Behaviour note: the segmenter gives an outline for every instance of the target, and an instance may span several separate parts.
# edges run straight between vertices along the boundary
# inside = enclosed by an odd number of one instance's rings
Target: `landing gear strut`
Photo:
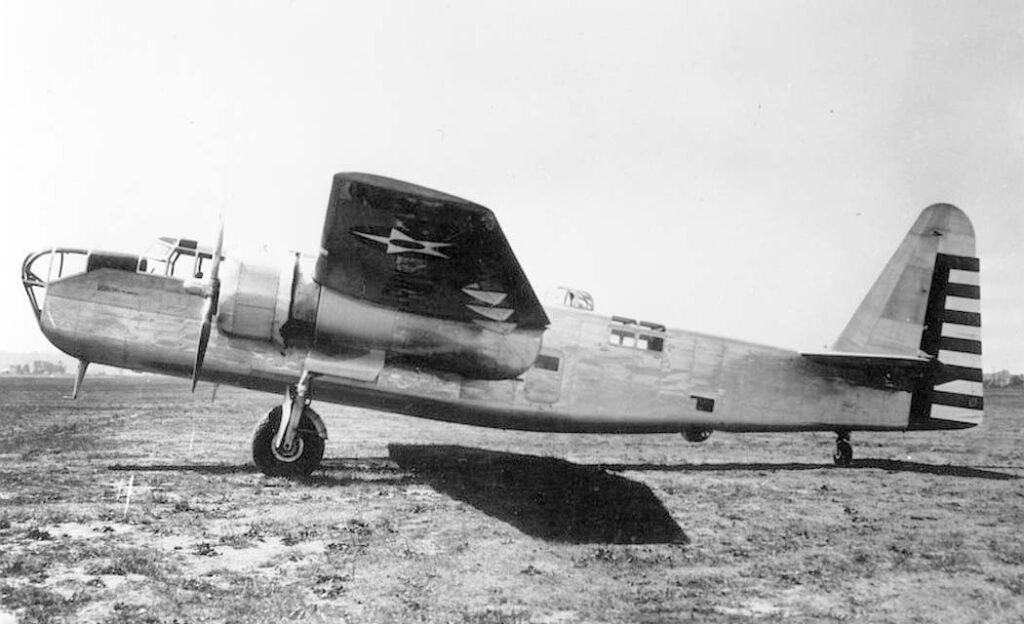
[[[850,433],[847,431],[837,431],[836,447],[833,455],[834,465],[841,467],[848,467],[852,464],[853,456],[853,451],[850,439]]]
[[[265,475],[298,478],[309,476],[318,466],[323,456],[326,436],[326,430],[320,417],[309,406],[309,373],[304,373],[296,386],[289,387],[283,405],[273,408],[258,424],[253,435],[252,448],[254,463]]]

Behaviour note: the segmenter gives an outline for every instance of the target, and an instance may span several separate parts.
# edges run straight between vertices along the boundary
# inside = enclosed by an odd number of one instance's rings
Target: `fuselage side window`
[[[537,357],[535,364],[536,368],[543,370],[558,372],[561,358],[551,355],[542,354]]]
[[[637,321],[627,317],[613,316],[608,340],[609,344],[655,352],[664,352],[665,338],[662,334],[666,331],[665,325],[643,321]]]
[[[609,337],[609,344],[622,346],[626,345],[627,340],[631,341],[628,346],[633,346],[633,342],[635,341],[635,334],[631,331],[624,330],[620,329],[612,328]]]
[[[641,340],[644,345],[640,347],[647,350],[652,351],[660,352],[664,350],[664,338],[657,336],[641,336]]]

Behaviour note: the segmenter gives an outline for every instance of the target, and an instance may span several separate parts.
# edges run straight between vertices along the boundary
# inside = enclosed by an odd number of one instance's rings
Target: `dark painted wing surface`
[[[544,328],[550,323],[491,210],[456,197],[408,183],[368,174],[345,173],[334,176],[315,277],[317,282],[340,293],[404,312],[442,319],[471,322],[502,331],[518,328]]]

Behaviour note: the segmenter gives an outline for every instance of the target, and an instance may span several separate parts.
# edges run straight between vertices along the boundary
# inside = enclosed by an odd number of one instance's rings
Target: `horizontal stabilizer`
[[[801,353],[804,358],[828,368],[828,373],[834,376],[846,379],[859,385],[911,391],[917,387],[922,380],[933,373],[937,365],[933,359],[921,356],[916,356],[835,352]]]
[[[844,367],[873,368],[894,367],[912,370],[922,370],[933,364],[930,358],[899,355],[869,354],[833,352],[801,353],[801,355],[810,360],[825,365]]]

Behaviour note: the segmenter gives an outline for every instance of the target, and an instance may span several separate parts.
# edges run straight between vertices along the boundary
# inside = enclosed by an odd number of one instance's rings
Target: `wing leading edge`
[[[334,177],[314,280],[344,295],[403,312],[442,319],[473,323],[504,332],[516,329],[543,329],[550,323],[492,212],[487,208],[435,190],[384,177],[359,173],[338,173]]]

